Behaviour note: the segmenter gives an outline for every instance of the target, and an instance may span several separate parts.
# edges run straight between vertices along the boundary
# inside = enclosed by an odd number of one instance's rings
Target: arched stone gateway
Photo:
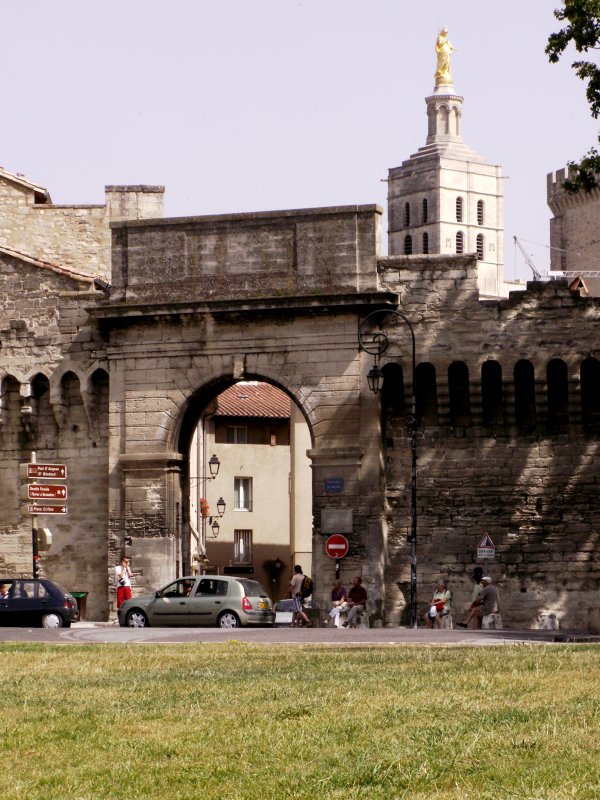
[[[109,517],[111,536],[109,563],[127,546],[145,585],[155,586],[190,568],[188,453],[194,432],[205,411],[222,391],[240,380],[261,380],[282,388],[301,411],[310,431],[309,457],[312,465],[312,497],[296,497],[296,502],[311,504],[315,539],[311,569],[318,588],[315,600],[324,600],[334,577],[334,564],[324,553],[321,509],[330,511],[325,528],[350,522],[351,555],[344,564],[346,572],[360,571],[375,597],[382,597],[381,542],[377,509],[381,507],[381,476],[378,452],[379,424],[375,400],[362,394],[361,361],[356,339],[358,318],[382,298],[376,294],[376,241],[380,210],[374,206],[275,214],[253,214],[219,218],[123,223],[114,225],[113,280],[107,299],[92,312],[106,338],[110,374]]]

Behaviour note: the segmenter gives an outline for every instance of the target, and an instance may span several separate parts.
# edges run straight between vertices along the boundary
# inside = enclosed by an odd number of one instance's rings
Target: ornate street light
[[[206,512],[202,514],[202,524],[203,532],[206,531],[206,524],[207,520],[211,531],[211,538],[217,539],[220,529],[219,518],[223,517],[226,508],[226,504],[224,498],[220,497],[216,504],[218,516],[209,516],[208,511],[208,503],[202,499],[199,504],[206,503]],[[220,466],[220,461],[215,453],[208,461],[209,475],[202,477],[194,478],[190,480],[190,485],[200,485],[215,479],[218,474]]]
[[[370,370],[367,376],[367,380],[369,388],[373,393],[378,394],[382,386],[383,380],[383,373],[379,366],[376,363]]]
[[[389,341],[387,335],[380,329],[373,331],[373,325],[378,317],[380,325],[384,318],[390,315],[400,320],[408,326],[410,332],[412,348],[411,403],[411,411],[408,423],[411,436],[411,526],[410,533],[411,555],[410,612],[412,627],[417,628],[417,466],[417,442],[416,387],[415,379],[416,369],[416,344],[414,330],[411,322],[405,315],[396,310],[381,309],[370,313],[359,323],[358,341],[360,349],[369,354],[374,356],[374,363],[367,376],[368,385],[370,390],[377,394],[382,386],[383,373],[379,366],[379,360],[388,348]]]
[[[225,514],[226,504],[223,498],[224,497],[220,497],[216,504],[218,516],[210,516],[206,518],[211,529],[212,534],[212,538],[216,539],[220,531],[220,525],[218,521]]]

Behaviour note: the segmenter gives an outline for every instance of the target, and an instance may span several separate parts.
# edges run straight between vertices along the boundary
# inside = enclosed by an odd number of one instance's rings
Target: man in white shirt
[[[117,608],[120,608],[124,602],[132,597],[131,582],[132,573],[130,567],[129,558],[123,557],[120,562],[115,568],[116,593],[117,599]]]
[[[300,565],[295,565],[294,570],[294,574],[291,579],[290,584],[290,593],[294,603],[292,617],[292,626],[300,625],[299,619],[303,620],[306,626],[311,626],[310,621],[304,610],[303,603],[304,599],[302,593],[302,585],[304,580],[304,576]]]

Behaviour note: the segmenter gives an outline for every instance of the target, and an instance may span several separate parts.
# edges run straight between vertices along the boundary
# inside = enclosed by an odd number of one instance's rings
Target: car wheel
[[[45,628],[60,628],[64,626],[64,622],[62,617],[58,614],[54,612],[43,614],[42,619],[42,626]]]
[[[142,628],[148,626],[148,620],[144,612],[140,610],[134,609],[127,613],[126,620],[126,626],[134,628]]]
[[[225,611],[220,614],[218,618],[217,623],[220,628],[227,629],[231,629],[239,627],[240,623],[239,619],[235,613],[231,611]]]

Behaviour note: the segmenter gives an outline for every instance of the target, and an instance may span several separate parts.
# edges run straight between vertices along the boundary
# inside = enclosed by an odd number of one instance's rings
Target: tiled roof
[[[93,276],[70,267],[63,266],[41,260],[16,250],[0,245],[0,254],[4,254],[30,264],[34,266],[49,270],[77,281],[93,284]]]
[[[290,399],[284,392],[269,384],[260,382],[252,383],[241,382],[235,384],[223,392],[217,399],[217,416],[253,417],[274,418],[290,418]]]
[[[50,195],[46,189],[27,180],[24,175],[11,173],[0,166],[0,178],[5,178],[14,183],[19,184],[27,188],[32,190],[45,198],[45,202],[51,203]]]

